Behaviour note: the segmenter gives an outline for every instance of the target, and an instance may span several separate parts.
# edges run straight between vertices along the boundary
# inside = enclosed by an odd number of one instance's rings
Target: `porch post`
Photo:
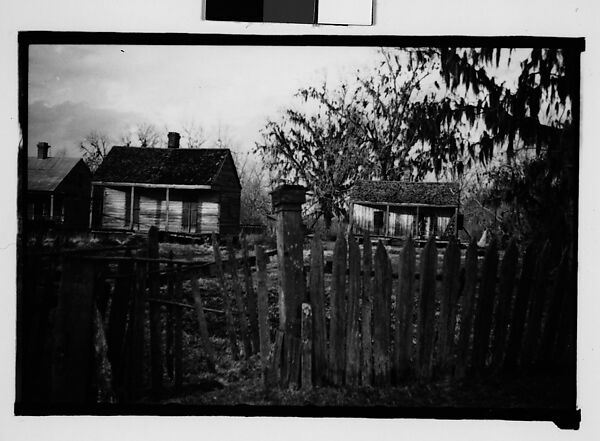
[[[130,225],[132,231],[134,228],[134,186],[131,187],[130,200]]]
[[[385,220],[384,231],[384,235],[387,236],[389,235],[389,213],[390,215],[389,208],[389,204],[386,205]]]
[[[93,221],[93,200],[94,188],[94,184],[91,184],[90,196],[89,213],[89,227],[90,231],[92,229]]]
[[[416,224],[415,233],[415,237],[418,237],[420,233],[420,228],[419,221],[420,223],[419,216],[419,206],[417,206],[416,209]]]
[[[168,186],[166,189],[166,220],[165,231],[169,231],[169,188]]]
[[[52,221],[54,218],[53,213],[54,215],[54,193],[51,193],[50,196],[50,220]]]

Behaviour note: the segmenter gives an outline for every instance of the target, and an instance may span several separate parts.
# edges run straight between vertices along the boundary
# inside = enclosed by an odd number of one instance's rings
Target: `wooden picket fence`
[[[18,401],[26,403],[63,403],[130,402],[148,394],[159,399],[167,387],[177,394],[184,384],[184,347],[182,318],[186,309],[194,310],[202,349],[200,358],[192,362],[197,363],[204,361],[209,371],[216,371],[216,357],[206,314],[213,314],[212,322],[225,321],[232,356],[236,359],[249,357],[259,351],[258,312],[266,318],[266,304],[258,305],[256,292],[253,287],[251,267],[256,261],[256,256],[250,256],[245,239],[242,240],[242,258],[237,258],[230,243],[226,262],[222,260],[217,239],[213,236],[214,262],[203,263],[161,258],[158,253],[158,231],[153,228],[148,235],[147,245],[141,249],[121,247],[105,248],[97,251],[61,250],[30,254],[26,274],[29,280],[23,293],[20,362],[21,366]],[[206,298],[200,287],[200,279],[218,278],[224,310],[211,309],[205,306]],[[193,303],[187,303],[184,298],[184,283],[189,283]],[[272,253],[260,249],[261,264],[265,265]],[[238,275],[241,265],[242,279]]]
[[[418,256],[412,240],[408,239],[401,250],[398,263],[393,267],[387,250],[380,240],[373,252],[370,236],[364,235],[362,254],[357,240],[351,233],[347,239],[341,234],[335,243],[329,289],[326,289],[323,244],[317,235],[312,240],[306,295],[301,306],[301,329],[299,334],[290,336],[279,330],[270,355],[271,381],[283,387],[311,387],[315,385],[387,387],[410,380],[464,379],[468,375],[480,376],[524,372],[556,366],[569,366],[574,359],[575,311],[575,296],[567,251],[563,252],[558,262],[553,261],[549,243],[530,245],[521,257],[515,240],[511,241],[501,260],[495,243],[488,245],[481,264],[478,260],[478,247],[474,242],[470,244],[463,260],[458,242],[453,239],[445,249],[440,267],[435,239],[430,239]],[[286,350],[281,345],[298,339],[298,349],[289,357],[282,357]]]

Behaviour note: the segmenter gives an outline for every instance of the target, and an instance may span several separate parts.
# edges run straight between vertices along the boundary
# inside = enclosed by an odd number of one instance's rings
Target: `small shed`
[[[351,223],[355,232],[367,231],[371,234],[392,237],[405,237],[411,235],[416,238],[427,238],[431,236],[444,239],[457,235],[459,211],[459,187],[457,182],[431,183],[427,182],[378,181],[358,181],[351,191],[350,212]]]
[[[37,144],[38,152],[37,157],[28,157],[27,184],[27,222],[48,226],[60,226],[65,228],[80,229],[87,228],[90,189],[92,174],[81,158],[59,157],[48,157],[48,151],[51,146],[44,141]]]
[[[172,233],[196,235],[213,233],[231,235],[239,233],[240,223],[240,200],[241,186],[230,149],[191,149],[179,148],[179,134],[170,131],[168,148],[150,148],[117,146],[113,147],[96,172],[92,181],[93,206],[90,212],[90,227],[98,229],[146,231],[153,225],[160,230]]]

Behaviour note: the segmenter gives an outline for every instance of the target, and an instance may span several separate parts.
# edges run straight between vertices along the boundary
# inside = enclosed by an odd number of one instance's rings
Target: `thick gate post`
[[[306,189],[302,186],[296,185],[282,185],[271,193],[273,209],[276,217],[276,230],[280,288],[279,298],[280,330],[284,332],[284,348],[282,356],[282,384],[285,388],[290,384],[298,384],[299,376],[300,322],[301,304],[304,298],[305,284],[303,269],[303,233],[301,213],[301,207],[305,200]]]

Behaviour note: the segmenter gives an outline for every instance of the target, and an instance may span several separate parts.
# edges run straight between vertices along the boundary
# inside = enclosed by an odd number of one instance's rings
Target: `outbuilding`
[[[66,157],[49,157],[50,145],[46,142],[39,142],[37,146],[37,157],[28,157],[26,206],[27,204],[27,220],[30,226],[46,227],[57,227],[69,229],[87,229],[90,190],[92,174],[82,159]]]
[[[426,238],[433,236],[442,239],[447,239],[458,234],[460,196],[458,182],[415,182],[393,181],[359,181],[354,186],[351,193],[350,210],[350,217],[353,230],[357,233],[368,231],[371,235],[393,237],[406,237],[410,235],[416,238]]]
[[[111,149],[94,176],[92,184],[93,205],[90,211],[90,227],[95,229],[141,231],[146,231],[153,225],[161,231],[177,234],[196,235],[215,233],[223,235],[233,235],[239,233],[240,221],[240,201],[241,185],[230,149],[199,149],[179,148],[179,133],[169,132],[168,148],[155,148],[116,146]]]

